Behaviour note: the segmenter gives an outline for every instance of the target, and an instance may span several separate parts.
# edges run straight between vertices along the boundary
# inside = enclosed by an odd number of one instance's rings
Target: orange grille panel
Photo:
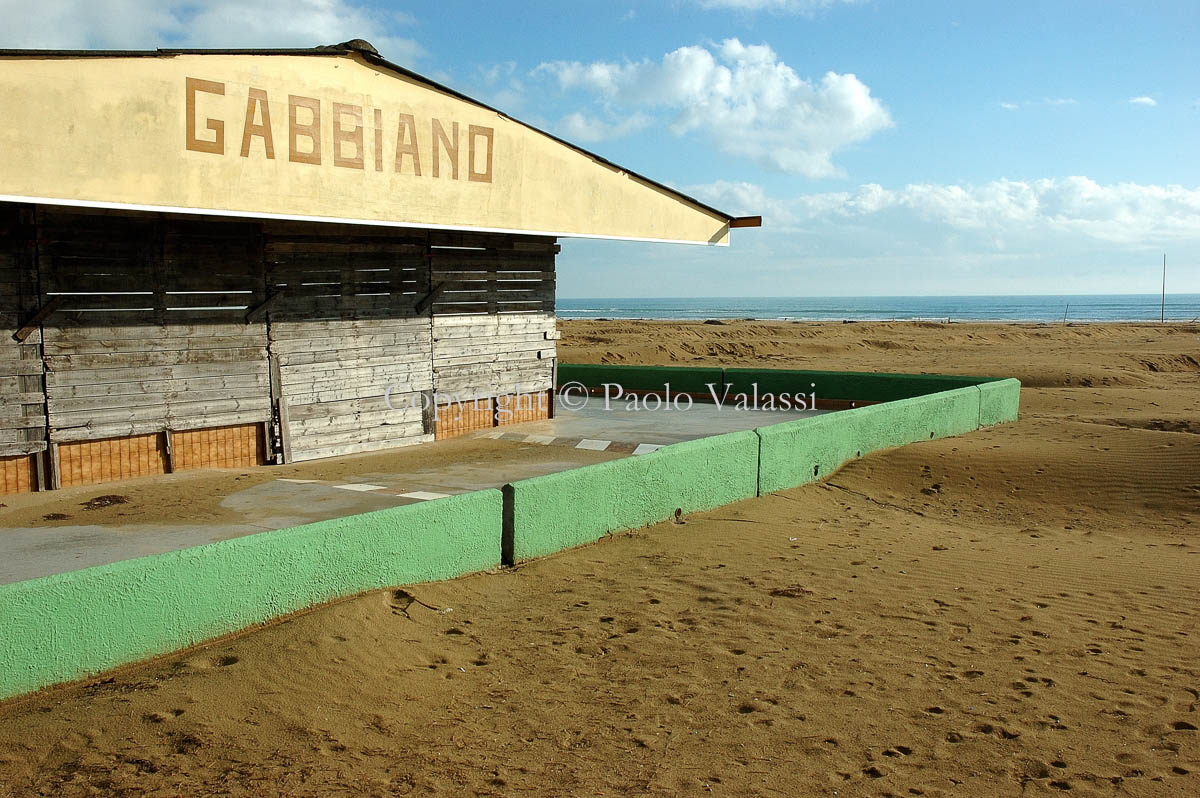
[[[0,457],[0,495],[31,492],[35,489],[35,476],[36,466],[35,455],[17,455]]]

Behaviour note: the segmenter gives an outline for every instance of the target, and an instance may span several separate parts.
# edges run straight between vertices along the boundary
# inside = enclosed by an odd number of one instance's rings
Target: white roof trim
[[[374,226],[471,232],[543,236],[559,238],[575,238],[728,247],[730,243],[702,242],[688,240],[590,234],[549,231],[413,223],[349,218],[218,210],[212,209],[67,199],[0,194],[0,201],[60,206],[186,214],[238,218],[265,219],[351,224]]]

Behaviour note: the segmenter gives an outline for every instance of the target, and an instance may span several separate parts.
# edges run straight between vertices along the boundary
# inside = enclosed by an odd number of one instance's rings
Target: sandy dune
[[[1200,539],[1200,327],[1110,326],[678,324],[579,322],[564,324],[563,359],[635,363],[711,363],[1014,375],[1027,382],[1021,422],[866,457],[821,483],[641,530],[504,572],[358,597],[261,630],[93,681],[0,706],[0,795],[833,795],[1200,795]]]

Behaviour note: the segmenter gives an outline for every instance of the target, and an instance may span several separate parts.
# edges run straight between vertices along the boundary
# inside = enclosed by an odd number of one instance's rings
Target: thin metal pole
[[[1166,255],[1164,252],[1163,261],[1162,284],[1162,300],[1160,308],[1160,323],[1165,323],[1165,289],[1166,267]]]

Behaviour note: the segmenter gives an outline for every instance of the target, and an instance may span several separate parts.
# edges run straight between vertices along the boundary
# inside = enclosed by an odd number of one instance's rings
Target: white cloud
[[[729,9],[747,11],[772,11],[770,12],[810,15],[818,11],[824,10],[840,4],[854,4],[860,0],[699,0],[699,4],[702,8],[713,9]]]
[[[831,159],[839,151],[893,125],[887,109],[855,75],[829,72],[817,81],[800,78],[768,45],[745,45],[737,39],[727,39],[719,45],[682,47],[663,56],[661,62],[557,62],[541,64],[533,74],[554,76],[562,89],[591,92],[611,116],[622,117],[629,108],[662,111],[672,115],[666,126],[677,136],[697,132],[707,137],[717,148],[729,154],[749,158],[775,170],[814,177],[827,177],[839,174]]]
[[[413,23],[412,17],[404,12],[385,12],[358,5],[351,0],[212,0],[201,5],[191,0],[47,0],[35,4],[21,0],[0,0],[0,18],[6,23],[0,30],[0,47],[68,49],[152,49],[158,47],[197,47],[232,48],[309,47],[357,38],[370,40],[386,59],[410,64],[425,52],[414,40],[395,35],[395,28]]]
[[[1151,96],[1137,96],[1129,99],[1129,103],[1137,105],[1150,106],[1152,107],[1157,105],[1157,103]]]
[[[652,120],[644,114],[636,113],[612,123],[578,112],[574,112],[564,117],[557,126],[565,138],[572,141],[593,142],[622,137],[641,130],[650,125]]]
[[[808,232],[823,228],[869,227],[915,243],[948,234],[965,235],[984,249],[994,249],[996,244],[1037,247],[1050,238],[1074,238],[1134,247],[1158,245],[1167,240],[1200,240],[1200,188],[1122,183],[1102,185],[1084,176],[1021,181],[1002,179],[979,185],[910,184],[900,189],[887,189],[874,183],[860,186],[856,191],[804,195],[789,199],[771,198],[757,186],[745,183],[718,182],[688,189],[695,197],[735,214],[763,214],[765,228],[786,232]]]
[[[999,104],[1001,108],[1005,110],[1012,111],[1018,110],[1019,105],[1014,103],[1008,102],[1000,102]]]

